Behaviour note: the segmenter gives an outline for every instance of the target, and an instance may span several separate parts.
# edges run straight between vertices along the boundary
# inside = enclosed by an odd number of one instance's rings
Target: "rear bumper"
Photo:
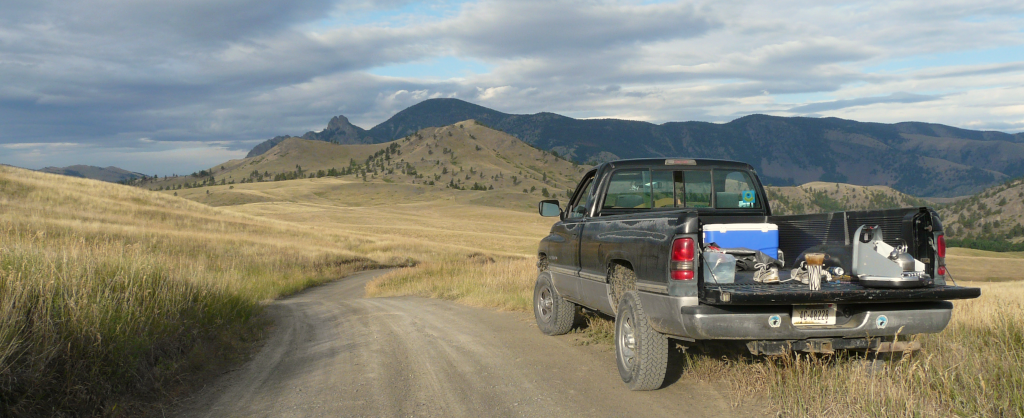
[[[812,292],[804,285],[797,283],[786,283],[771,285],[733,283],[735,284],[705,285],[701,303],[718,306],[751,305],[781,305],[819,303],[880,303],[941,301],[976,298],[980,296],[980,288],[952,286],[936,286],[909,288],[875,288],[865,287],[855,283],[822,283],[821,290]]]
[[[947,301],[888,303],[867,303],[845,304],[839,302],[835,326],[794,326],[791,319],[792,305],[746,306],[713,306],[707,305],[685,306],[674,297],[641,292],[641,300],[654,328],[662,333],[679,338],[691,340],[800,340],[812,338],[854,338],[877,337],[941,332],[948,325],[953,305]]]

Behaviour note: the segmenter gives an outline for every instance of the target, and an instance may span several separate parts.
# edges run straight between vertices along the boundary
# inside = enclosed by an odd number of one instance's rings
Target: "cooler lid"
[[[758,231],[762,232],[777,231],[779,227],[775,224],[769,223],[736,223],[732,224],[708,224],[704,225],[704,232],[723,232],[734,231]]]

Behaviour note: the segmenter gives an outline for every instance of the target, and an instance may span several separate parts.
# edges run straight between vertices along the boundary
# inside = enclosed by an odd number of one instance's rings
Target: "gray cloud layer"
[[[1024,73],[1024,5],[1013,1],[943,2],[689,2],[642,4],[629,1],[485,1],[444,5],[435,13],[420,13],[435,5],[395,1],[273,0],[254,3],[237,0],[69,1],[16,1],[6,1],[0,17],[0,117],[0,162],[29,167],[83,163],[165,172],[196,170],[242,154],[258,139],[322,128],[330,117],[341,113],[367,128],[406,107],[429,97],[457,97],[511,113],[551,111],[577,117],[621,117],[654,121],[685,120],[725,121],[742,114],[819,115],[874,121],[922,120],[975,128],[1024,130],[1024,109],[1019,104]],[[454,57],[488,66],[492,71],[449,79],[373,76],[373,68],[425,62],[438,57]],[[978,63],[945,56],[974,51]],[[1003,48],[1011,55],[985,54],[985,48]]]
[[[920,95],[902,92],[898,92],[887,96],[879,97],[869,97],[814,103],[792,108],[789,112],[802,113],[810,113],[841,109],[858,106],[864,106],[882,103],[899,103],[906,104],[937,100],[941,98],[937,96]]]

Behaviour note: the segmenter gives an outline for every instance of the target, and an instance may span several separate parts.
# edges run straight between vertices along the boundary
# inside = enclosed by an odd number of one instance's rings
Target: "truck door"
[[[578,301],[578,291],[580,238],[586,221],[586,207],[587,197],[591,192],[594,176],[594,172],[586,174],[567,206],[565,210],[565,218],[553,226],[552,233],[558,237],[558,245],[551,245],[551,252],[548,256],[548,261],[554,283],[561,296]]]
[[[555,261],[550,264],[570,270],[574,276],[578,274],[580,266],[579,262],[580,238],[586,219],[586,201],[593,183],[594,174],[590,173],[581,181],[580,186],[568,204],[566,210],[566,218],[555,228],[557,234],[564,236],[565,241]]]

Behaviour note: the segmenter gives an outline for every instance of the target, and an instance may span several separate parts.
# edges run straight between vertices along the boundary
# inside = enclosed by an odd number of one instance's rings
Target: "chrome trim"
[[[651,284],[647,283],[637,282],[636,286],[638,290],[643,291],[656,293],[668,295],[668,286],[660,284]]]
[[[579,276],[585,279],[606,283],[608,281],[606,276],[589,273],[583,272],[579,272]]]
[[[569,269],[561,267],[555,266],[550,266],[549,264],[548,269],[552,272],[569,276],[577,276],[576,271]]]

